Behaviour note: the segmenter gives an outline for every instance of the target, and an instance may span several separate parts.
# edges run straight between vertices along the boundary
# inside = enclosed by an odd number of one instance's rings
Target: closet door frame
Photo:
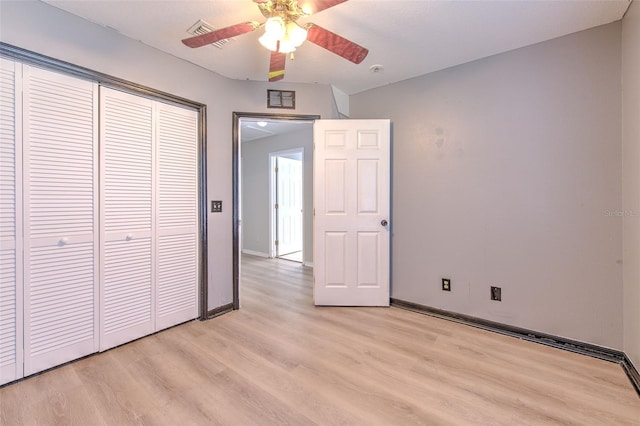
[[[205,104],[197,102],[112,76],[66,62],[1,42],[0,43],[0,57],[58,72],[95,82],[102,86],[151,98],[195,110],[198,114],[198,155],[197,159],[198,167],[198,254],[198,285],[199,289],[198,300],[199,320],[205,320],[211,317],[208,305],[208,240],[207,179],[206,175],[207,165],[206,157],[207,131],[206,123],[207,117],[207,108]]]

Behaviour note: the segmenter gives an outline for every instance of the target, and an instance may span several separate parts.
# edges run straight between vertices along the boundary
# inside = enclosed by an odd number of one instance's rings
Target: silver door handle
[[[384,219],[381,221],[381,225],[384,227],[386,227],[388,225],[388,221]]]

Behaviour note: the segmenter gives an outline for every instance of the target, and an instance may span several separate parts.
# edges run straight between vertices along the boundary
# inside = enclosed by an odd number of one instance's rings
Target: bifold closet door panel
[[[23,65],[23,151],[24,223],[24,374],[28,375],[97,351],[97,240],[97,184],[96,179],[97,149],[97,84]]]
[[[102,247],[101,282],[100,350],[107,349],[154,332],[155,307],[153,303],[155,290],[154,213],[154,154],[153,101],[114,90],[101,88],[101,191],[101,243]]]
[[[157,126],[158,176],[157,235],[157,303],[156,330],[162,329],[198,317],[198,214],[197,135],[198,129],[196,112],[166,104],[158,103]]]
[[[22,330],[22,237],[22,212],[21,163],[21,122],[21,65],[11,61],[0,59],[0,385],[23,377]]]

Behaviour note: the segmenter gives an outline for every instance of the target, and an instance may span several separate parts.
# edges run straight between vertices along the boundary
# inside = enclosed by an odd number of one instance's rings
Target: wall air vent
[[[186,31],[195,36],[200,35],[214,31],[216,29],[212,25],[202,20],[199,20]],[[231,40],[228,39],[223,39],[211,44],[211,46],[214,46],[220,49]]]

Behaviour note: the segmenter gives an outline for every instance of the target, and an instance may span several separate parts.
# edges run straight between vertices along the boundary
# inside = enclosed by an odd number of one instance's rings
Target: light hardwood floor
[[[528,425],[564,424],[581,425],[640,425],[640,400],[619,365],[395,308],[314,308],[312,304],[311,271],[294,262],[246,257],[242,265],[242,309],[206,322],[191,322],[0,389],[0,425],[38,424],[121,425],[132,424],[187,425],[298,425],[315,424],[407,425],[411,424]]]

